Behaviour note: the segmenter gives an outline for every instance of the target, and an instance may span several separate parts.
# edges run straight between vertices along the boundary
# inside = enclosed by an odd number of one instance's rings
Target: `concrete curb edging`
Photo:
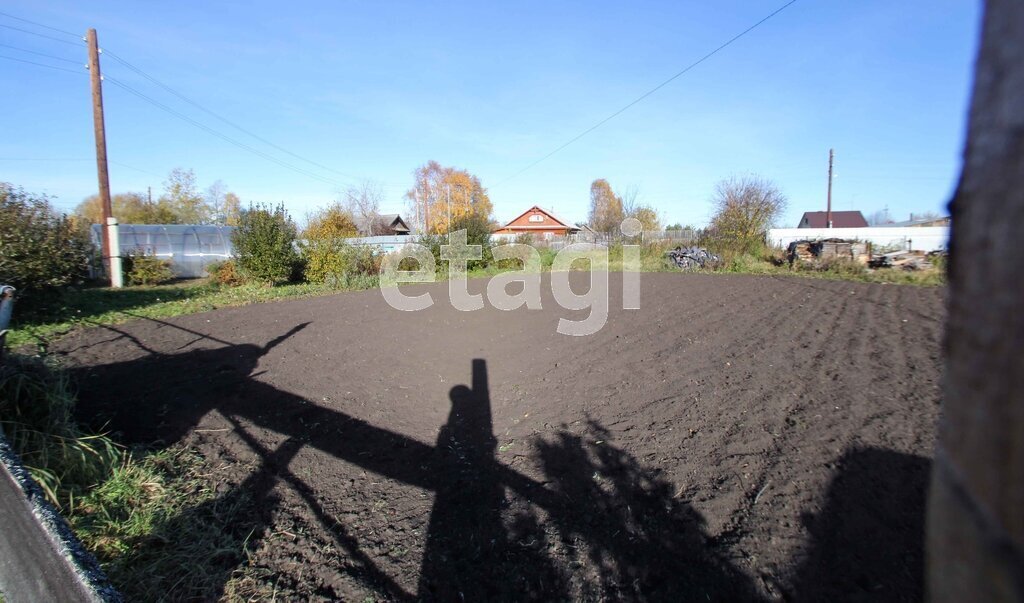
[[[94,557],[84,549],[64,519],[48,501],[4,436],[0,431],[0,524],[4,528],[0,530],[0,593],[7,602],[34,601],[99,602],[120,603],[123,599],[110,583]]]

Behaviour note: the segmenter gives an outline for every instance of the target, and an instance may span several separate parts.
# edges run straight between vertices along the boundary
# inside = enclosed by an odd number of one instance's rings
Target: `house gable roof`
[[[852,228],[867,227],[868,223],[860,211],[832,211],[832,227],[837,228]],[[805,212],[797,227],[800,228],[827,228],[827,212],[823,211],[815,211],[813,212]]]
[[[538,212],[543,214],[552,220],[555,224],[546,224],[535,228],[556,228],[563,227],[569,230],[577,230],[570,222],[563,220],[555,215],[550,211],[535,205],[515,217],[500,228],[498,230],[509,229],[507,228],[517,229],[530,228],[513,224],[528,214]]]
[[[401,218],[400,214],[381,214],[371,217],[357,217],[356,222],[357,228],[361,231],[367,231],[372,222],[377,221],[383,223],[396,232],[410,232],[411,230],[404,220]]]

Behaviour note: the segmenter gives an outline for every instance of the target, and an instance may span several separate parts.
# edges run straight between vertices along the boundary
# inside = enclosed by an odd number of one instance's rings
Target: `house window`
[[[542,214],[534,214],[529,217],[529,221],[532,222],[543,222],[544,218]]]

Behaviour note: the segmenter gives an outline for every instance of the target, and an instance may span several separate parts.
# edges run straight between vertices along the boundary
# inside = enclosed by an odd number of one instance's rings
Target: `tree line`
[[[429,235],[465,228],[475,232],[491,232],[500,225],[493,219],[493,204],[479,177],[466,170],[431,160],[413,170],[413,186],[404,194],[408,212],[404,219]],[[194,170],[175,167],[163,183],[163,193],[154,201],[146,193],[130,192],[112,196],[113,215],[122,223],[157,224],[214,224],[238,226],[244,209],[238,196],[219,179],[200,192]],[[715,237],[721,244],[745,253],[763,243],[767,231],[782,214],[787,200],[772,181],[752,175],[725,179],[717,185],[711,200],[714,210],[711,222],[704,232]],[[345,237],[387,234],[390,226],[381,219],[380,207],[386,197],[380,185],[367,180],[338,191],[335,201],[306,214],[307,229],[317,238],[328,236]],[[596,232],[616,234],[625,218],[637,218],[645,231],[658,231],[663,229],[662,217],[652,206],[639,201],[639,191],[635,185],[616,191],[606,178],[598,178],[591,183],[587,226]],[[102,222],[102,209],[97,195],[85,199],[75,210],[76,216],[90,223]],[[679,230],[683,225],[676,223],[665,228]]]
[[[114,194],[111,199],[112,214],[121,224],[211,224],[237,226],[242,209],[240,198],[218,179],[203,191],[199,190],[194,171],[190,169],[174,168],[163,183],[163,193],[154,201],[148,193],[132,192]],[[102,206],[98,195],[92,195],[83,200],[74,210],[75,215],[90,223],[98,224],[103,222]]]

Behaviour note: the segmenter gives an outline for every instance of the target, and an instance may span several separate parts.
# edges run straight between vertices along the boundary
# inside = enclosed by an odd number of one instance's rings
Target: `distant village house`
[[[361,236],[386,236],[409,235],[411,231],[410,227],[406,224],[399,214],[382,214],[365,218],[357,218],[355,222]]]
[[[520,235],[528,234],[538,238],[550,239],[555,237],[559,237],[579,232],[580,228],[568,222],[557,217],[550,211],[537,206],[533,206],[508,223],[494,231],[495,238],[514,238]]]

